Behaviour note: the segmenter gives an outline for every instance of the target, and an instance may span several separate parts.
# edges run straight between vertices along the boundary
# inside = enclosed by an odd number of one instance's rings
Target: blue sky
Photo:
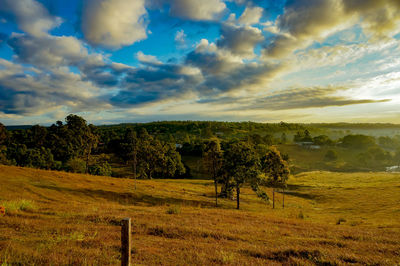
[[[0,122],[7,125],[20,124],[48,124],[62,119],[71,113],[82,115],[91,123],[100,124],[165,120],[210,120],[276,122],[385,122],[400,123],[400,2],[396,0],[273,0],[269,1],[253,0],[86,0],[60,1],[54,0],[0,0]]]

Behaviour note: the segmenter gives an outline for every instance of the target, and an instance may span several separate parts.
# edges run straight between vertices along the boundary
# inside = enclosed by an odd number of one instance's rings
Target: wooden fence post
[[[131,218],[125,218],[122,220],[121,237],[121,265],[124,266],[130,266],[131,264]]]

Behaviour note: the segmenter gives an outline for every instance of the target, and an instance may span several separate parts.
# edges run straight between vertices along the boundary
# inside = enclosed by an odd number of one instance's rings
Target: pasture
[[[134,180],[66,173],[0,165],[0,206],[6,206],[6,215],[0,215],[0,264],[6,265],[11,264],[38,265],[47,264],[60,265],[73,264],[118,265],[120,258],[120,220],[125,217],[133,218],[133,243],[132,262],[136,265],[212,265],[254,265],[277,264],[319,265],[364,264],[395,265],[400,263],[400,175],[383,173],[349,173],[309,172],[290,177],[285,200],[285,210],[281,205],[282,194],[278,193],[276,209],[257,198],[249,188],[244,187],[240,211],[235,209],[235,200],[221,199],[219,208],[214,207],[213,183],[209,180],[138,180],[135,191]],[[266,188],[267,193],[271,196],[271,190]]]

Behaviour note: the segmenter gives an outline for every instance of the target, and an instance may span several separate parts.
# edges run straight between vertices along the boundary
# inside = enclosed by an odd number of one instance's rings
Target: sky
[[[204,120],[272,122],[381,122],[400,123],[400,0],[170,0],[0,0],[0,122],[6,125],[37,124],[50,124],[72,113],[82,116],[90,123],[99,124],[169,120]]]

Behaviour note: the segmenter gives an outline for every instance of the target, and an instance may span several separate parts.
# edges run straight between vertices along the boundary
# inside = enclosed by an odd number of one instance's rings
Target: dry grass
[[[133,217],[133,263],[144,265],[209,265],[214,264],[241,265],[290,264],[305,265],[316,264],[320,265],[367,264],[395,265],[400,263],[399,175],[377,174],[354,174],[308,173],[292,178],[290,190],[285,199],[286,209],[273,209],[254,196],[249,189],[244,188],[242,210],[234,211],[235,202],[228,200],[220,200],[221,208],[214,208],[212,181],[201,180],[150,180],[138,181],[137,190],[133,189],[133,180],[81,175],[14,167],[0,166],[0,202],[7,203],[23,200],[31,203],[32,208],[17,208],[0,218],[0,264],[51,265],[83,264],[112,265],[120,263],[120,220],[124,217]],[[347,221],[336,224],[340,218]]]

